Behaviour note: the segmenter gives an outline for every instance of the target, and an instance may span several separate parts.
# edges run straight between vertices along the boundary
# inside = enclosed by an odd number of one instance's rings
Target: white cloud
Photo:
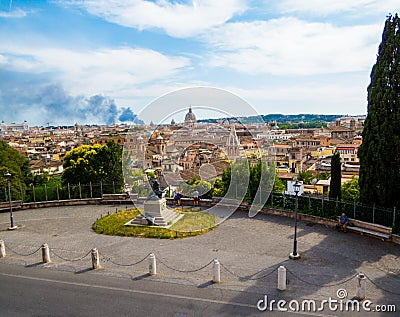
[[[395,10],[400,8],[398,0],[334,0],[336,1],[328,0],[280,0],[277,5],[277,9],[285,13],[300,13],[311,14],[321,16],[321,15],[334,14],[341,12],[356,12],[366,14],[371,13],[376,14],[380,12],[384,14],[391,12],[386,10]]]
[[[28,12],[18,8],[8,12],[4,11],[0,11],[0,18],[22,18],[26,16],[27,16]]]
[[[98,0],[87,0],[79,1],[74,0],[70,1],[60,1],[68,5],[76,5],[83,8],[92,15],[100,16],[108,21],[124,26],[140,29],[151,29],[155,28],[164,30],[168,35],[176,37],[190,37],[204,32],[214,26],[220,25],[231,19],[234,15],[242,13],[246,9],[245,0],[194,0],[184,4],[180,2],[163,0],[156,1],[132,0],[120,1]]]
[[[156,80],[164,80],[174,76],[180,69],[189,66],[189,60],[183,57],[167,56],[153,50],[147,49],[122,48],[116,49],[100,49],[93,51],[77,51],[53,48],[39,48],[3,45],[0,42],[0,52],[7,57],[7,63],[3,62],[3,67],[13,71],[35,73],[52,73],[53,78],[62,82],[64,87],[75,94],[93,94],[102,93],[114,96],[120,91],[128,89],[133,86]]]
[[[332,81],[324,83],[306,80],[284,86],[280,85],[266,85],[262,88],[247,89],[240,87],[229,86],[224,88],[236,94],[244,99],[256,109],[259,114],[280,113],[324,113],[357,114],[366,114],[366,89],[367,83],[351,76],[349,79],[341,81]]]
[[[292,18],[280,18],[275,20],[230,23],[215,29],[202,37],[215,50],[211,55],[210,66],[232,68],[240,72],[252,74],[297,75],[349,72],[364,70],[372,66],[378,49],[377,45],[381,32],[381,25],[373,25],[338,27],[325,23],[308,22]]]

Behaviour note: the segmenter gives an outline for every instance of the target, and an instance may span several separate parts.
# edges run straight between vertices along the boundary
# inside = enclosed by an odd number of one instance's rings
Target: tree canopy
[[[70,151],[65,155],[63,164],[64,170],[62,176],[62,184],[76,184],[80,183],[84,184],[95,183],[105,183],[110,184],[114,182],[116,184],[123,184],[122,165],[122,150],[120,146],[111,141],[104,145],[82,145]]]
[[[4,176],[6,172],[9,172],[11,175],[10,179],[11,189],[18,192],[20,191],[20,186],[23,188],[31,183],[33,178],[31,174],[30,169],[29,161],[22,155],[16,150],[11,147],[4,141],[0,141],[0,188],[7,188],[7,180]]]
[[[400,20],[397,14],[393,16],[388,16],[386,21],[376,62],[371,71],[371,81],[368,87],[368,113],[363,132],[363,142],[359,149],[360,167],[360,198],[363,203],[372,204],[388,207],[400,207],[400,195],[398,195],[398,183],[400,179],[400,58]]]
[[[278,180],[278,190],[285,189],[283,183],[275,177],[275,171],[272,163],[269,168],[263,160],[258,160],[255,164],[251,165],[248,160],[240,160],[231,164],[222,174],[221,179],[217,184],[218,193],[224,195],[228,198],[241,198],[251,204],[256,197],[258,202],[261,194],[261,198],[266,198],[265,195],[269,195],[273,188],[275,188],[274,181]]]
[[[358,181],[358,177],[353,176],[351,180],[346,182],[341,186],[342,196],[343,200],[347,200],[358,201],[360,197],[360,189]]]

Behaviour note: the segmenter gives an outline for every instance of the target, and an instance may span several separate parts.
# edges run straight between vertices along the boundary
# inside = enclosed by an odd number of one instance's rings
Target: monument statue
[[[160,190],[160,186],[159,182],[155,179],[151,179],[149,182],[151,186],[150,191],[144,203],[144,211],[142,212],[134,219],[124,225],[148,225],[157,226],[168,227],[180,219],[184,215],[175,212],[175,211],[167,208],[165,194],[164,190]]]
[[[161,191],[160,188],[158,181],[155,179],[151,180],[152,184],[151,185],[151,190],[147,197],[147,200],[157,200],[163,198],[165,193],[162,189]]]

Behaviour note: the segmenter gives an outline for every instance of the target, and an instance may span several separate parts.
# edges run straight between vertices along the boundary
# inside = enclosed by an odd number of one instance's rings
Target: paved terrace
[[[188,284],[203,287],[237,290],[256,293],[255,304],[263,293],[278,299],[306,299],[323,300],[330,296],[336,299],[336,291],[341,288],[346,289],[350,298],[355,295],[356,280],[354,276],[359,272],[364,272],[369,279],[367,283],[367,296],[375,304],[395,304],[400,311],[400,245],[352,233],[340,233],[324,226],[300,221],[298,228],[298,249],[302,257],[299,261],[288,260],[288,255],[293,249],[293,219],[278,216],[258,214],[255,218],[248,218],[246,213],[238,211],[214,230],[201,236],[175,240],[150,239],[108,236],[96,234],[90,229],[93,222],[102,214],[126,208],[125,206],[85,206],[33,209],[14,212],[14,223],[23,227],[15,231],[8,231],[9,221],[9,213],[0,213],[0,239],[4,240],[7,248],[7,258],[0,259],[0,263],[22,265],[28,268],[36,266],[51,270],[62,270],[77,273],[118,276],[133,279],[148,279],[179,284]],[[277,275],[276,269],[280,264],[288,268],[288,289],[283,292],[276,291]],[[212,266],[196,271],[215,258],[222,263],[221,274],[222,284],[212,286]],[[102,270],[94,271],[88,270],[91,266],[90,255],[80,261],[93,247],[97,247],[102,257]],[[158,275],[151,277],[146,276],[148,269],[148,259],[135,265],[130,265],[143,259],[151,252],[156,254]],[[33,254],[43,243],[47,243],[52,251],[51,256],[53,263],[41,265],[41,254],[40,250]],[[195,271],[189,273],[180,271]]]

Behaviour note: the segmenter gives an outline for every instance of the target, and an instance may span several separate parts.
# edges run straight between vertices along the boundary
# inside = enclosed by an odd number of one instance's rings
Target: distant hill
[[[246,124],[259,122],[263,121],[266,123],[270,122],[285,123],[290,123],[294,124],[303,123],[318,123],[316,122],[322,123],[333,122],[337,119],[345,115],[335,115],[313,114],[298,114],[294,115],[274,114],[268,114],[266,115],[254,116],[234,118],[206,119],[198,120],[198,122],[211,123],[215,123],[219,121],[227,119],[231,120],[232,119],[236,119],[242,123]]]

